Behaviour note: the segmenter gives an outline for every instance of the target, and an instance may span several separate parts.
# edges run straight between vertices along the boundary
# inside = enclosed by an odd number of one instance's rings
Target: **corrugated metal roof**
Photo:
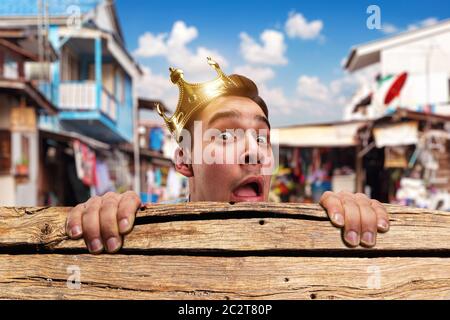
[[[71,10],[71,6],[75,6],[80,9],[80,13],[85,13],[95,8],[103,0],[41,0],[42,5],[48,4],[49,15],[53,15],[64,16],[73,14],[73,7]],[[40,10],[38,6],[38,0],[0,0],[0,16],[35,16],[39,14],[39,12],[45,12],[45,10]]]

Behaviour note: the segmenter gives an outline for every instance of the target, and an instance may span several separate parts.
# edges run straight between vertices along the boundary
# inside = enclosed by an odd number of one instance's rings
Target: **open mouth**
[[[263,193],[263,179],[259,177],[253,177],[245,180],[236,187],[233,191],[233,195],[236,197],[241,198],[258,198],[262,197]]]

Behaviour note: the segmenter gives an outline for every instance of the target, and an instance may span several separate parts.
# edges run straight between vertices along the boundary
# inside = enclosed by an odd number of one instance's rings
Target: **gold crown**
[[[216,79],[202,83],[189,83],[184,80],[184,75],[183,71],[179,69],[169,68],[171,81],[179,87],[179,97],[176,110],[171,117],[167,117],[159,105],[157,105],[157,112],[164,120],[170,132],[174,135],[177,142],[181,142],[179,140],[182,130],[191,118],[195,112],[206,106],[211,101],[227,92],[231,89],[245,88],[242,84],[232,80],[229,76],[225,75],[220,68],[219,64],[207,56],[207,63],[214,68],[219,76]]]

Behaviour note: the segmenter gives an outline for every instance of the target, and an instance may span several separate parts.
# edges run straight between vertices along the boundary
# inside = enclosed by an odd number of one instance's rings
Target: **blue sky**
[[[354,76],[345,74],[341,67],[341,60],[347,56],[352,46],[391,35],[408,29],[450,18],[450,1],[444,0],[336,1],[274,1],[270,0],[224,1],[179,1],[117,0],[116,4],[128,48],[142,65],[146,67],[147,77],[140,86],[140,93],[151,98],[161,98],[174,110],[177,94],[168,79],[168,66],[183,68],[187,80],[208,80],[215,76],[200,64],[207,64],[202,54],[211,53],[220,60],[226,73],[239,72],[254,79],[262,90],[261,94],[269,105],[272,124],[276,126],[309,122],[320,122],[340,119],[343,108],[358,84]],[[377,4],[381,10],[382,30],[369,30],[366,26],[368,5]],[[260,39],[263,33],[266,40]]]

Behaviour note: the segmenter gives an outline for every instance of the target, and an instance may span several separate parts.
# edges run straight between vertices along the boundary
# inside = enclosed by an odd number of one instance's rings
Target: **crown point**
[[[155,103],[157,111],[157,113],[161,116],[163,116],[164,115],[162,110],[161,107],[160,103]]]
[[[176,84],[179,80],[183,78],[183,71],[179,69],[170,68],[171,74],[170,76],[172,83]]]
[[[207,60],[208,64],[216,68],[220,68],[219,67],[218,63],[211,58],[212,57],[207,57]]]

